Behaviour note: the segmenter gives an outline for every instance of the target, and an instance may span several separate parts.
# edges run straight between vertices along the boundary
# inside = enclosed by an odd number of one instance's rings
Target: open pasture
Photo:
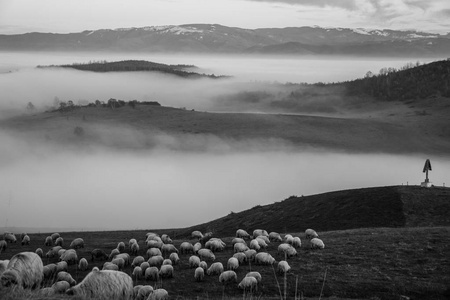
[[[302,232],[292,234],[301,238],[302,246],[298,251],[298,256],[286,259],[291,267],[286,277],[276,273],[277,262],[284,259],[284,255],[277,254],[278,242],[271,242],[265,251],[270,253],[276,260],[274,267],[244,263],[236,271],[238,282],[222,285],[218,279],[218,275],[211,276],[205,275],[204,282],[196,282],[194,278],[194,269],[190,268],[188,261],[191,254],[179,254],[181,260],[179,264],[174,266],[174,277],[161,280],[157,282],[133,279],[135,285],[149,284],[153,286],[162,287],[168,291],[171,299],[194,299],[241,298],[244,292],[236,286],[249,270],[261,272],[262,281],[253,296],[264,299],[284,297],[285,290],[287,298],[302,297],[319,297],[322,290],[322,297],[369,299],[399,299],[400,294],[415,299],[444,299],[449,290],[450,274],[450,227],[418,228],[375,228],[338,231],[318,232],[325,245],[324,250],[310,250],[310,243]],[[102,249],[108,254],[121,242],[127,244],[125,252],[129,252],[128,241],[132,238],[136,239],[140,247],[138,255],[146,256],[145,235],[147,231],[132,231],[88,232],[63,232],[64,248],[68,249],[72,240],[81,236],[85,242],[85,248],[77,249],[78,259],[85,258],[89,261],[88,271],[78,271],[76,265],[69,265],[69,272],[78,283],[95,266],[102,268],[104,261],[97,260],[91,261],[91,251],[96,248]],[[44,246],[44,239],[50,234],[30,234],[31,245],[9,244],[6,250],[0,254],[0,260],[8,259],[18,252],[33,251],[40,246],[44,251],[43,265],[58,262],[57,258],[44,258],[50,247]],[[226,269],[228,259],[234,254],[231,242],[233,237],[220,237],[227,244],[223,252],[215,252],[217,262],[221,262]],[[183,241],[189,241],[194,244],[196,240],[189,237],[179,237],[176,230],[152,231],[169,234],[173,240],[173,244],[178,248]],[[17,299],[5,290],[0,293],[1,299]],[[122,270],[131,276],[132,266],[127,266]],[[53,280],[45,280],[44,287],[52,285]],[[213,263],[207,260],[208,268]],[[26,297],[33,299],[33,294]]]

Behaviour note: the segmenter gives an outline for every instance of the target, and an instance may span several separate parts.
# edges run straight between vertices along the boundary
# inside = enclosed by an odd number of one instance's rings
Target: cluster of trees
[[[122,107],[127,106],[134,108],[138,105],[142,105],[161,106],[160,102],[154,101],[144,101],[132,100],[128,101],[112,98],[105,102],[105,101],[96,100],[85,105],[77,105],[71,100],[66,101],[61,101],[55,96],[54,105],[55,111],[63,112],[67,112],[84,107],[98,107],[111,108],[113,109]],[[31,102],[28,106],[33,104]]]
[[[399,70],[392,68],[382,68],[377,76],[369,71],[364,78],[343,83],[346,89],[348,95],[356,96],[367,95],[386,100],[403,100],[421,98],[426,98],[436,96],[450,97],[450,59],[449,59],[422,65],[418,63],[414,64],[409,64]]]

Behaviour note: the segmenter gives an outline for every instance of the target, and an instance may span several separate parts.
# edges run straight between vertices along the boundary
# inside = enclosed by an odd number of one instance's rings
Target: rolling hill
[[[443,57],[450,55],[450,36],[414,31],[374,30],[363,29],[307,27],[287,28],[271,28],[247,29],[223,26],[218,24],[187,24],[183,25],[153,26],[138,28],[105,29],[64,34],[42,33],[36,32],[17,35],[0,35],[0,50],[5,51],[107,51],[154,52],[189,52],[212,53],[238,53],[297,54],[334,55],[380,56]]]

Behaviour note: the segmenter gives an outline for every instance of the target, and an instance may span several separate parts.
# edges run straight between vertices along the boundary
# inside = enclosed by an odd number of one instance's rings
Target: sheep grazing
[[[190,268],[196,268],[200,266],[200,261],[201,261],[199,257],[194,255],[192,255],[189,259],[189,264]]]
[[[78,263],[78,257],[76,252],[77,251],[73,249],[69,249],[63,252],[60,258],[61,261],[64,261],[68,263],[68,265],[70,265]]]
[[[222,263],[218,262],[211,264],[207,271],[207,275],[220,275],[223,271],[224,273],[224,268]]]
[[[130,252],[131,254],[136,255],[138,254],[140,248],[138,244],[137,243],[133,243],[130,248]]]
[[[44,278],[43,265],[42,260],[36,253],[32,252],[22,252],[13,256],[10,260],[5,270],[2,274],[0,278],[0,282],[1,286],[6,287],[13,285],[15,285],[21,288],[39,288]]]
[[[49,294],[47,292],[47,295],[55,294],[61,294],[66,293],[66,292],[70,287],[71,286],[69,282],[65,281],[57,281],[59,282],[55,282],[51,287],[52,292]]]
[[[311,249],[324,249],[325,246],[322,240],[318,238],[312,238],[310,242],[311,242]]]
[[[141,263],[140,267],[141,267],[143,274],[145,274],[145,272],[150,266],[148,262],[147,261],[143,261],[145,262]]]
[[[164,234],[161,237],[161,239],[164,244],[168,244],[172,243],[172,239],[168,236],[170,235]]]
[[[254,249],[254,250],[258,251],[262,248],[261,247],[257,240],[255,239],[254,239],[250,241],[250,249]]]
[[[212,238],[213,233],[211,232],[207,232],[207,234],[206,232],[200,240],[199,238],[199,242],[203,244],[207,242],[208,240]]]
[[[145,280],[149,280],[158,281],[159,279],[159,271],[157,267],[151,267],[147,268],[144,274],[144,276]]]
[[[61,262],[56,263],[56,273],[63,271],[68,271],[68,266],[67,262],[63,261],[59,261]]]
[[[192,250],[194,249],[193,245],[189,242],[183,242],[180,246],[180,253],[183,254],[187,254],[195,252]]]
[[[133,260],[131,266],[132,267],[139,266],[145,261],[144,257],[140,256],[136,256]]]
[[[103,266],[102,270],[110,270],[119,271],[119,269],[118,265],[110,262],[105,262]]]
[[[219,282],[223,284],[229,283],[232,282],[237,282],[237,275],[234,271],[230,270],[229,270],[221,273],[219,277]]]
[[[241,238],[236,238],[238,237],[234,238],[233,238],[232,242],[231,242],[233,246],[233,248],[236,243],[241,243],[246,244],[245,240]]]
[[[157,248],[161,249],[161,247],[165,244],[161,241],[154,240],[150,240],[146,242],[147,246],[147,248]]]
[[[81,238],[77,238],[73,240],[70,245],[70,248],[76,249],[80,248],[84,248],[85,244],[84,245],[84,240]]]
[[[278,246],[278,254],[282,254],[287,256],[288,257],[297,256],[298,253],[297,252],[295,248],[291,245],[286,243],[283,243]]]
[[[266,236],[268,237],[269,235],[266,230],[259,229],[255,229],[253,232],[253,238],[255,238],[259,236]]]
[[[245,264],[243,263],[247,262],[247,257],[244,252],[240,252],[236,253],[232,256],[238,260],[239,264],[240,265]]]
[[[162,289],[164,288],[160,288],[155,290],[151,293],[147,299],[148,300],[164,300],[169,299],[169,295],[167,291],[168,290]]]
[[[127,253],[121,253],[116,255],[115,254],[114,259],[118,258],[122,258],[124,261],[124,265],[125,267],[130,265],[131,263],[131,259],[129,254]]]
[[[27,235],[26,235],[22,238],[21,245],[29,245],[30,243],[30,237]]]
[[[52,238],[50,237],[52,236],[47,236],[44,243],[45,246],[52,246],[53,242]]]
[[[256,264],[265,265],[272,265],[275,261],[275,260],[269,253],[263,252],[259,252],[261,253],[257,253],[255,257],[255,262]]]
[[[56,247],[57,246],[61,246],[62,248],[64,241],[62,237],[58,237],[55,242]]]
[[[253,272],[248,272],[246,275],[246,277],[254,277],[257,281],[259,284],[262,280],[262,277],[260,273],[256,271],[251,271]]]
[[[136,243],[137,245],[137,240],[133,238],[129,240],[128,245],[131,251],[131,248],[132,244]]]
[[[202,238],[203,238],[203,234],[199,231],[193,231],[191,235],[193,239],[194,238],[195,240],[195,238],[199,240]]]
[[[15,235],[13,234],[15,233],[5,232],[4,235],[4,240],[8,243],[16,243],[17,241],[17,239]]]
[[[79,261],[78,265],[78,269],[82,271],[84,271],[88,269],[88,262],[85,258],[81,258]]]
[[[239,243],[234,244],[234,251],[235,253],[240,252],[244,252],[250,248],[244,243],[241,243],[237,242]]]
[[[67,282],[72,286],[76,285],[76,281],[73,278],[70,273],[63,271],[62,271],[58,273],[56,277],[56,281],[65,281]]]
[[[164,244],[163,246],[162,244],[161,250],[164,255],[172,253],[178,253],[178,249],[172,244]]]
[[[256,237],[258,238],[254,239],[259,245],[262,248],[267,248],[268,244],[266,240],[265,239],[261,237]],[[268,238],[266,237],[265,237],[266,239]]]
[[[195,280],[198,281],[203,281],[204,279],[205,272],[203,268],[202,267],[198,267],[195,269],[194,276]]]
[[[43,268],[44,279],[49,279],[53,277],[56,274],[57,268],[56,264],[52,263],[51,264],[45,265]]]
[[[246,231],[242,229],[238,229],[236,232],[236,237],[238,238],[247,239],[245,238],[250,238],[250,236],[247,231]]]
[[[172,265],[173,264],[171,260],[169,259],[164,259],[163,263],[161,264],[164,265]]]
[[[9,262],[9,260],[1,260],[0,263],[0,276],[2,275],[5,270],[6,270]]]
[[[205,244],[205,248],[209,249],[214,252],[221,251],[223,251],[225,248],[226,244],[220,239],[216,238],[212,238],[207,242]]]
[[[298,237],[294,237],[293,239],[292,246],[296,248],[301,248],[301,239]]]
[[[198,243],[194,244],[193,249],[193,253],[195,254],[199,253],[198,252],[202,247],[201,243],[200,242],[196,242]]]
[[[259,240],[258,239],[263,241],[267,244],[271,243],[270,242],[270,241],[269,237],[264,235],[260,235],[259,237],[258,235],[255,239]]]
[[[108,258],[108,256],[103,250],[99,249],[95,249],[91,251],[91,261],[94,261],[94,259],[107,260]]]
[[[249,249],[243,252],[246,256],[247,257],[247,261],[251,261],[251,262],[255,260],[255,257],[257,253],[257,251],[253,249]]]
[[[180,261],[180,259],[177,253],[171,253],[169,257],[169,258],[172,262],[173,265],[177,265]]]
[[[305,231],[306,239],[318,238],[319,236],[316,231],[315,231],[312,229],[308,229]]]
[[[293,236],[290,234],[286,234],[284,237],[284,242],[292,245],[293,241]]]
[[[227,263],[227,269],[230,270],[237,270],[237,269],[239,266],[239,262],[237,258],[233,257],[229,258],[229,259]]]
[[[159,274],[160,278],[173,278],[173,276],[174,270],[172,265],[162,265],[160,269]]]
[[[205,261],[201,261],[199,265],[199,267],[203,268],[205,271],[206,271],[208,267],[206,262]]]
[[[209,260],[213,261],[215,260],[215,256],[211,250],[210,249],[206,249],[202,248],[204,249],[200,249],[197,253],[199,257],[203,260],[209,259]]]
[[[160,249],[158,248],[151,248],[149,249],[148,249],[146,253],[147,257],[147,259],[148,259],[153,256],[162,256],[162,253]]]
[[[35,252],[38,256],[42,258],[43,256],[43,250],[41,248],[37,248],[35,251]]]
[[[283,260],[279,262],[277,267],[277,271],[279,274],[283,274],[288,272],[291,268],[287,262],[288,261]]]
[[[125,266],[125,262],[123,258],[115,258],[110,262],[113,264],[117,265],[119,270],[119,271],[123,270],[123,269]]]
[[[60,249],[57,253],[58,258],[61,258],[62,256],[66,251],[66,249]]]
[[[0,240],[0,253],[6,250],[7,246],[7,242],[4,240]]]
[[[152,294],[154,290],[152,286],[148,285],[143,285],[145,286],[141,286],[141,287],[138,291],[136,295],[136,300],[144,300],[148,299],[148,297]]]
[[[269,235],[269,240],[273,242],[282,242],[282,239],[280,234],[276,232],[270,232]]]
[[[154,266],[159,268],[162,264],[164,260],[165,259],[161,256],[153,256],[149,258],[148,262],[150,266]]]
[[[137,296],[139,292],[139,290],[144,286],[142,285],[135,285],[133,289],[134,291],[134,298],[135,300]]]
[[[120,254],[120,251],[116,248],[112,250],[108,257],[110,260],[114,258],[116,255]]]
[[[67,290],[67,294],[79,296],[83,298],[104,299],[127,300],[133,299],[133,282],[131,278],[128,274],[121,272],[109,270],[98,270],[98,268],[94,268],[79,284]]]
[[[257,279],[254,277],[250,276],[246,277],[248,276],[244,277],[238,285],[238,288],[245,290],[243,291],[248,291],[252,292],[252,291],[256,290],[258,283]]]
[[[132,276],[137,280],[141,279],[143,276],[143,272],[141,267],[140,266],[136,266],[136,268],[135,266],[132,272]]]
[[[60,234],[58,233],[54,233],[51,235],[51,239],[54,241],[56,241],[56,239],[60,237]]]
[[[118,249],[120,253],[123,253],[125,250],[125,243],[123,242],[119,242],[116,248]]]

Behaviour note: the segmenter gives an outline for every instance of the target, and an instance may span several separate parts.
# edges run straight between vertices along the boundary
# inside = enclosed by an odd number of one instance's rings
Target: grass
[[[287,260],[292,269],[286,276],[275,274],[270,266],[262,266],[251,264],[251,270],[261,272],[263,279],[256,293],[244,297],[253,299],[308,298],[312,297],[329,298],[329,297],[367,299],[373,298],[386,299],[398,299],[402,294],[412,298],[445,299],[444,293],[449,288],[450,276],[450,227],[422,227],[420,228],[374,228],[319,232],[326,245],[325,250],[310,250],[303,233],[295,233],[302,238],[303,244],[298,256]],[[180,255],[181,263],[175,267],[175,275],[173,279],[165,279],[157,284],[167,290],[171,298],[190,299],[242,299],[244,293],[237,288],[237,284],[230,284],[223,286],[218,282],[218,276],[205,276],[205,282],[195,282],[193,275],[195,270],[188,267],[188,255]],[[143,240],[145,236],[145,231],[115,231],[111,232],[74,232],[62,233],[67,246],[74,237],[84,237],[86,244],[86,248],[78,250],[79,257],[84,257],[89,260],[91,268],[95,266],[101,267],[104,262],[90,263],[90,253],[93,248],[101,248],[108,252],[115,247],[120,240],[126,242],[131,238],[137,238],[141,246],[140,255],[144,254]],[[46,234],[31,234],[32,245],[12,244],[0,255],[0,259],[7,259],[19,251],[33,251],[38,247],[42,247]],[[227,247],[225,251],[216,253],[216,260],[226,265],[228,258],[232,256],[231,237],[225,237]],[[76,268],[73,264],[68,270],[77,281],[81,280],[88,272],[76,272]],[[250,269],[250,265],[246,264],[236,270],[239,282]],[[267,250],[279,261],[285,258],[276,254],[278,243],[271,243]],[[40,299],[34,292],[22,299]],[[0,299],[9,299],[4,290],[0,295]],[[174,239],[174,245],[179,246],[182,240]],[[124,271],[130,275],[133,268],[127,267]],[[44,260],[45,264],[57,261],[56,259]],[[53,282],[47,281],[43,286],[50,286]],[[144,283],[154,285],[155,281]],[[145,280],[140,280],[139,284],[143,284]],[[278,288],[277,281],[282,283]]]

